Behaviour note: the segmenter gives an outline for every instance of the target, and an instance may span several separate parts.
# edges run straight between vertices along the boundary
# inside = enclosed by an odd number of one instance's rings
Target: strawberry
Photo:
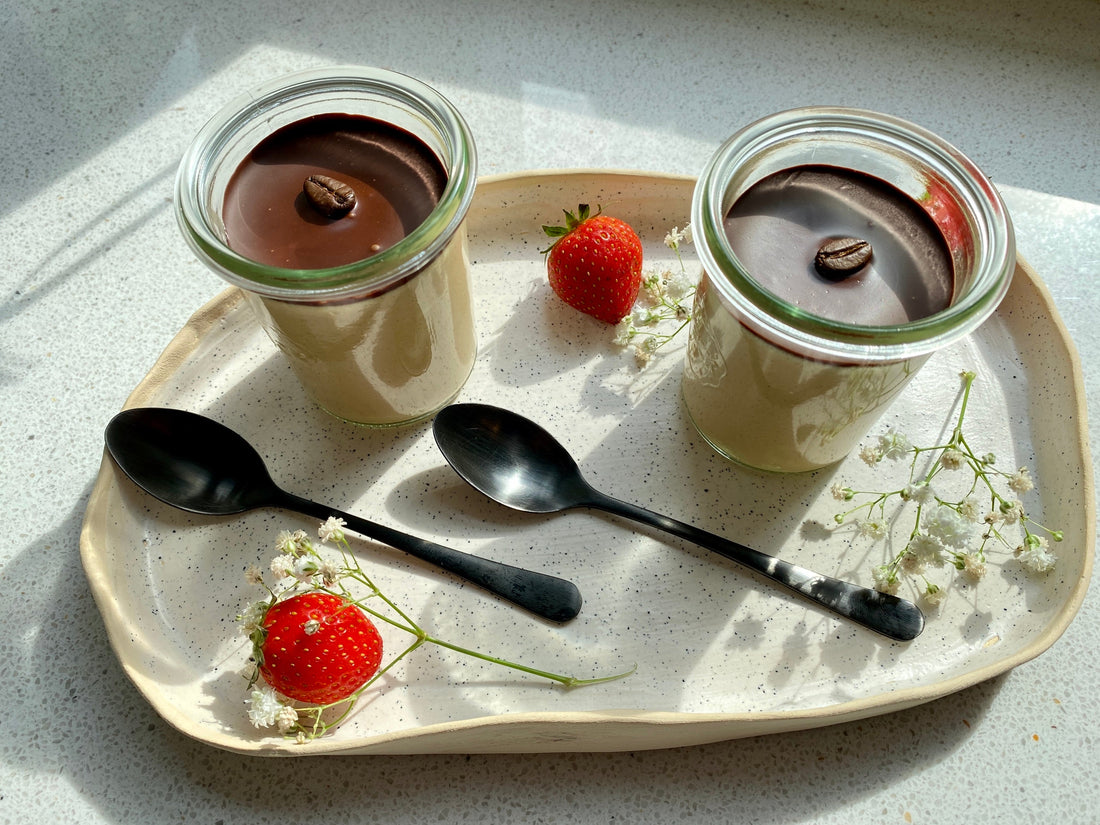
[[[265,635],[261,650],[260,673],[271,687],[289,698],[312,704],[326,705],[346,699],[377,672],[382,658],[382,640],[375,626],[357,606],[343,597],[321,592],[306,592],[278,602],[268,609],[263,624]]]
[[[565,210],[566,226],[542,226],[547,235],[557,240],[548,249],[547,265],[550,285],[556,294],[569,305],[604,322],[615,324],[631,312],[641,284],[642,245],[635,231],[624,221],[601,214],[590,216],[588,204],[581,204],[576,215]]]

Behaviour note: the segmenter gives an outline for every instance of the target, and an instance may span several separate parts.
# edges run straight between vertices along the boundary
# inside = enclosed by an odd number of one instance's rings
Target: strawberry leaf
[[[563,213],[566,217],[565,226],[542,225],[542,229],[547,236],[556,239],[554,243],[545,249],[539,250],[541,254],[545,255],[549,253],[560,238],[567,236],[592,216],[589,204],[583,203],[578,206],[577,214],[563,209]],[[599,215],[603,208],[598,206],[595,214]]]

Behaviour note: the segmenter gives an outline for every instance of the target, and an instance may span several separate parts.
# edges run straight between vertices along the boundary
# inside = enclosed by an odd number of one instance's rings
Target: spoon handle
[[[584,505],[610,512],[659,529],[705,547],[774,581],[844,617],[895,640],[908,641],[920,634],[924,627],[924,616],[916,605],[904,599],[817,573],[684,523],[592,490],[590,498]]]
[[[281,490],[277,506],[324,520],[331,516],[343,519],[350,530],[402,551],[469,581],[546,619],[562,623],[573,618],[580,612],[582,598],[578,588],[570,581],[546,574],[524,569],[457,551],[429,541],[308,500]]]

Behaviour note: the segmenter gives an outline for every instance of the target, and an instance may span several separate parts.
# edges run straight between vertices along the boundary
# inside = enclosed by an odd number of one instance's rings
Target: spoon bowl
[[[511,411],[485,404],[454,404],[438,412],[433,424],[434,437],[443,455],[461,477],[492,500],[521,511],[547,513],[582,507],[604,510],[656,528],[703,546],[753,571],[846,618],[893,639],[907,642],[923,632],[924,616],[913,602],[817,573],[676,520],[614,498],[592,488],[567,450],[539,425]]]
[[[120,412],[107,426],[105,437],[108,452],[128,477],[148,493],[170,505],[189,512],[208,515],[231,515],[262,507],[279,494],[259,452],[235,432],[205,417],[173,409],[139,409]]]
[[[283,508],[324,520],[331,516],[342,518],[350,530],[406,552],[480,586],[547,619],[562,622],[578,615],[582,601],[576,586],[563,579],[466,554],[311,501],[280,489],[273,481],[260,454],[239,434],[212,419],[187,411],[164,408],[134,408],[115,415],[104,432],[107,451],[125,474],[139,487],[165,503],[189,512],[210,515],[231,515],[263,507]]]
[[[583,505],[592,491],[583,481],[579,467],[568,451],[545,430],[531,420],[499,408],[480,404],[453,404],[439,411],[433,425],[433,432],[437,445],[454,470],[469,484],[492,499],[513,509],[534,513],[549,513]]]

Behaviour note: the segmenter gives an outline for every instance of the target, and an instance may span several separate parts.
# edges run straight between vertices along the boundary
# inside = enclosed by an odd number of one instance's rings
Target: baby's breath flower
[[[268,727],[274,724],[282,704],[273,689],[267,686],[253,690],[247,703],[249,720],[255,727]]]
[[[315,557],[307,555],[298,557],[294,560],[291,575],[296,579],[304,584],[310,584],[319,567],[318,561]]]
[[[279,732],[285,734],[293,730],[298,723],[299,712],[293,707],[284,704],[280,706],[276,712],[274,721]]]
[[[951,470],[959,469],[963,464],[965,459],[964,455],[955,447],[946,447],[939,459],[941,465],[944,469]]]
[[[1055,566],[1056,558],[1050,551],[1047,538],[1028,534],[1024,544],[1017,548],[1016,553],[1024,567],[1035,573],[1047,573]]]
[[[982,578],[986,572],[986,563],[981,555],[974,553],[968,553],[963,556],[962,561],[962,570],[971,578],[976,580]]]
[[[1016,473],[1009,478],[1008,485],[1013,491],[1019,494],[1025,493],[1033,489],[1034,484],[1030,476],[1028,468],[1022,466]]]
[[[270,569],[277,579],[293,576],[295,566],[296,556],[285,554],[275,557],[270,564]]]
[[[916,575],[924,572],[926,568],[926,564],[924,559],[910,548],[907,548],[900,558],[900,567],[907,573],[911,575]]]
[[[651,348],[644,346],[634,346],[634,352],[635,360],[639,367],[644,367],[652,361],[654,356],[654,352]]]
[[[872,573],[875,589],[881,592],[893,595],[897,593],[900,582],[896,571],[893,566],[884,564],[873,568]]]
[[[628,315],[616,325],[614,341],[616,345],[625,346],[630,342],[634,330],[632,317]]]
[[[321,623],[318,619],[312,618],[304,622],[303,630],[306,635],[315,635],[321,628]]]
[[[883,458],[898,460],[904,458],[911,449],[911,445],[907,437],[903,434],[898,433],[894,430],[890,430],[884,435],[879,437],[878,450]]]
[[[946,594],[944,590],[934,583],[927,582],[924,590],[921,595],[922,600],[930,607],[938,607],[943,601]]]
[[[318,570],[322,578],[323,583],[326,587],[330,587],[337,581],[341,574],[342,568],[330,559],[321,560]]]
[[[913,501],[919,504],[926,504],[933,500],[935,496],[933,489],[926,481],[917,481],[909,483],[900,493],[900,497],[906,501]]]
[[[991,452],[987,452],[981,456],[980,460],[983,465],[987,466],[991,466],[996,463],[996,459],[995,455]]]
[[[882,453],[876,448],[865,444],[861,449],[859,454],[861,459],[870,466],[876,465],[882,458]]]
[[[679,306],[684,300],[690,297],[696,287],[696,283],[683,272],[677,273],[671,272],[665,285],[665,293],[668,299]]]
[[[1020,521],[1024,518],[1024,513],[1022,505],[1019,501],[1007,501],[1002,502],[999,509],[1003,519],[1006,524],[1014,524]]]
[[[675,227],[664,237],[664,244],[671,249],[677,250],[680,244],[687,239],[687,226],[684,231],[680,231],[677,227]]]
[[[245,579],[248,584],[255,585],[263,585],[263,572],[257,565],[253,564],[248,567],[245,573]]]
[[[910,540],[906,548],[909,554],[913,556],[915,563],[914,570],[918,564],[922,570],[927,564],[936,567],[942,566],[945,560],[944,556],[945,548],[943,543],[938,537],[925,533],[917,532]]]
[[[326,521],[321,524],[318,530],[319,539],[323,542],[340,542],[344,537],[343,528],[347,525],[344,519],[331,516]]]
[[[880,521],[872,519],[860,519],[857,523],[857,530],[859,535],[873,539],[882,539],[885,535],[885,524]]]
[[[296,537],[291,531],[282,530],[277,537],[275,547],[276,551],[284,555],[295,555],[298,549]]]
[[[280,533],[276,543],[276,551],[284,554],[297,555],[305,551],[308,541],[308,537],[304,530],[298,529],[292,532],[284,531]]]
[[[941,504],[925,515],[922,526],[927,534],[937,539],[946,545],[960,547],[968,541],[972,533],[972,525],[958,512],[950,506]]]
[[[982,505],[972,493],[964,499],[959,506],[959,513],[970,522],[974,523],[978,523],[981,518],[980,514]]]
[[[269,606],[269,602],[253,602],[246,607],[237,617],[240,627],[241,632],[246,636],[250,636],[252,633],[261,628]]]
[[[844,501],[851,500],[855,494],[851,488],[843,485],[839,482],[832,484],[831,491],[833,498],[839,501]]]

